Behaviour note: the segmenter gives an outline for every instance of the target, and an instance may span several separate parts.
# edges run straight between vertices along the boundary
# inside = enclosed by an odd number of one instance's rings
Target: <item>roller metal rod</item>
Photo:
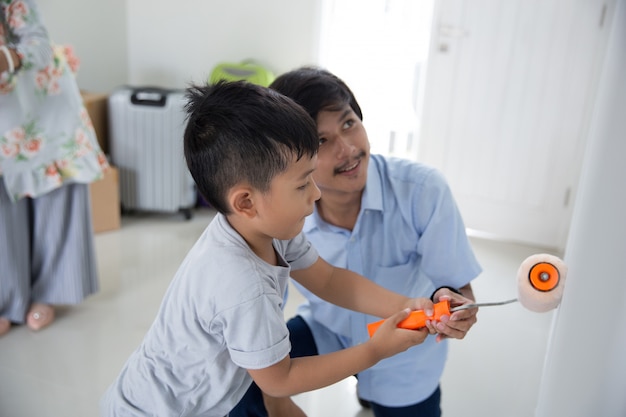
[[[471,304],[467,304],[451,308],[450,311],[451,312],[459,311],[469,309],[483,307],[492,306],[496,306],[509,304],[518,301],[518,298],[508,300],[499,302],[476,303]]]

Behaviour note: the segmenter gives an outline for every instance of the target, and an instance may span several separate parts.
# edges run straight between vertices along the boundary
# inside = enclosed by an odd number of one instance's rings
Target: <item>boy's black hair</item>
[[[186,98],[187,125],[184,134],[184,153],[188,167],[200,193],[214,209],[225,214],[231,214],[231,208],[227,201],[227,193],[234,185],[246,183],[263,192],[268,191],[273,178],[288,168],[294,157],[298,160],[305,155],[312,157],[318,152],[319,143],[315,123],[305,111],[292,100],[270,89],[242,81],[228,82],[221,81],[213,85],[192,86],[187,89]]]
[[[276,78],[269,87],[292,99],[304,107],[312,118],[316,121],[318,113],[322,110],[326,110],[335,111],[341,109],[344,105],[349,104],[352,109],[361,120],[363,119],[362,112],[360,107],[354,95],[347,85],[338,77],[326,70],[318,67],[310,66],[306,66],[285,73]]]

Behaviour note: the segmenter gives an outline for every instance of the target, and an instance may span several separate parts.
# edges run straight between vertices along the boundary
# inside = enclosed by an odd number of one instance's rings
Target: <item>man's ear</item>
[[[256,217],[256,208],[254,202],[254,190],[248,186],[241,185],[233,187],[229,193],[228,199],[231,207],[234,213],[235,214],[250,218]]]

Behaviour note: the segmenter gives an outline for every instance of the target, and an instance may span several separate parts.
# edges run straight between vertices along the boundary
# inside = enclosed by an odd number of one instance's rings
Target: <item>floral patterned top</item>
[[[88,183],[101,178],[108,165],[106,158],[99,146],[93,126],[85,108],[75,78],[78,62],[70,47],[53,45],[50,41],[46,30],[40,21],[34,0],[0,0],[0,44],[16,50],[21,60],[21,67],[13,73],[6,71],[0,74],[0,175],[12,200],[16,201],[25,197],[35,198],[59,187],[67,182]]]

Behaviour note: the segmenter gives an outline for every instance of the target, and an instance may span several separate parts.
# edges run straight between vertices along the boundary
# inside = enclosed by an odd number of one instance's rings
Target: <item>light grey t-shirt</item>
[[[138,348],[127,361],[117,379],[107,391],[101,401],[101,416],[224,416],[238,403],[252,381],[246,369],[261,369],[277,363],[290,352],[290,342],[282,311],[290,270],[309,268],[319,257],[302,233],[288,241],[274,240],[274,247],[279,259],[279,266],[269,265],[254,254],[243,239],[229,224],[223,215],[218,214],[190,251],[181,265],[164,297],[156,319]]]

